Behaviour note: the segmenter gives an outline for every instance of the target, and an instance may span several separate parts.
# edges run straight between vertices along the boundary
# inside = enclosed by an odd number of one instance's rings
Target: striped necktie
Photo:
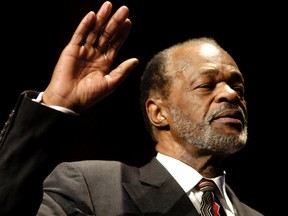
[[[202,197],[200,210],[201,214],[201,216],[224,216],[226,215],[224,211],[222,205],[221,207],[220,203],[215,194],[216,189],[217,191],[217,187],[216,185],[213,181],[209,180],[203,178],[199,183],[198,185],[199,191],[200,189],[203,193]]]

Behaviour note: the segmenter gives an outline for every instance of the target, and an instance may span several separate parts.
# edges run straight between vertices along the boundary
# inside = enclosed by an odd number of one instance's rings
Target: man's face
[[[168,104],[172,119],[170,126],[172,133],[174,133],[175,138],[187,143],[195,145],[200,149],[211,150],[215,152],[223,152],[229,154],[233,153],[245,146],[247,139],[247,116],[246,103],[244,97],[244,83],[243,78],[234,60],[225,52],[209,44],[192,49],[188,47],[175,52],[174,59],[176,63],[172,66],[177,72],[172,82]],[[193,58],[188,57],[193,55]]]

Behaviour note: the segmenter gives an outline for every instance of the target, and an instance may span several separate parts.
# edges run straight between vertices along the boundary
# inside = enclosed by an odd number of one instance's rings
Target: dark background
[[[129,57],[139,57],[140,63],[127,80],[111,95],[103,100],[94,109],[82,116],[84,137],[78,152],[71,156],[71,160],[96,159],[121,160],[125,162],[138,165],[149,159],[155,153],[144,128],[138,102],[138,93],[139,79],[146,62],[151,58],[154,53],[175,43],[192,37],[205,36],[213,37],[234,57],[246,80],[246,98],[248,103],[249,119],[249,140],[246,148],[226,161],[227,180],[242,201],[257,209],[266,215],[282,215],[277,205],[281,206],[276,198],[282,191],[275,187],[277,178],[282,177],[286,170],[286,147],[287,143],[285,134],[287,121],[286,106],[287,101],[285,79],[287,72],[287,49],[285,34],[287,27],[285,8],[276,1],[258,4],[251,4],[235,1],[228,4],[204,1],[200,2],[179,0],[175,1],[145,0],[114,0],[114,9],[125,3],[130,9],[130,17],[133,23],[131,33],[120,52],[116,64]],[[1,3],[1,46],[0,123],[4,124],[19,95],[23,90],[31,89],[43,91],[49,82],[55,64],[61,51],[68,42],[80,20],[89,10],[97,10],[104,1],[88,0],[61,0],[57,1],[13,1]],[[254,178],[258,178],[256,189],[250,180]]]

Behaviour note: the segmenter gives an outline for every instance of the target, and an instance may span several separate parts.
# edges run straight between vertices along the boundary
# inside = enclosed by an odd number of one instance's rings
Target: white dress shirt
[[[203,192],[196,189],[195,187],[198,183],[203,177],[196,170],[184,163],[174,158],[164,155],[158,152],[156,157],[161,164],[166,168],[178,183],[187,194],[197,210],[200,214],[200,209],[201,197]],[[235,216],[233,206],[229,198],[226,193],[225,186],[225,171],[222,175],[212,179],[218,187],[220,192],[216,193],[216,195],[221,203],[227,215],[228,216]]]

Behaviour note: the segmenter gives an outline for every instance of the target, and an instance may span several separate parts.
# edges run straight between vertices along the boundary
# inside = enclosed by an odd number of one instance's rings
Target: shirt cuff
[[[32,99],[32,101],[34,101],[43,105],[59,111],[65,113],[75,115],[79,115],[78,113],[74,112],[74,111],[64,107],[52,105],[47,105],[42,102],[43,93],[45,92],[40,92],[37,97],[36,99]]]

